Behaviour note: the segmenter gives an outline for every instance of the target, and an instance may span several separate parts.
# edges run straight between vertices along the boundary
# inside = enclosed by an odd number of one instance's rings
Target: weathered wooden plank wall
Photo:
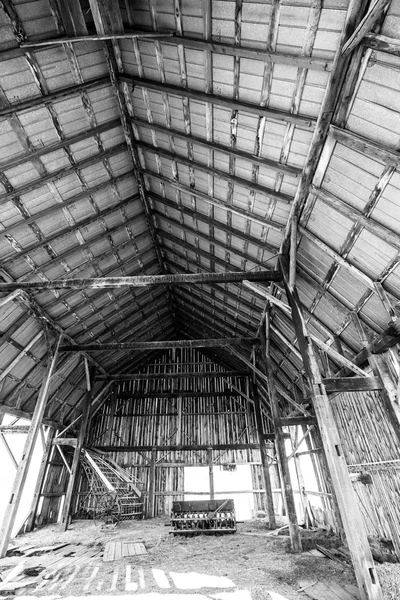
[[[196,349],[182,349],[167,351],[147,368],[149,380],[124,381],[116,384],[109,401],[93,420],[88,441],[89,446],[120,446],[122,451],[113,451],[110,456],[144,483],[146,507],[149,503],[151,451],[149,447],[174,445],[197,446],[208,446],[226,444],[257,444],[258,440],[252,406],[232,385],[246,395],[246,377],[207,377],[206,372],[225,371],[222,367]],[[184,481],[184,466],[207,465],[207,450],[166,450],[158,449],[156,456],[155,479],[155,514],[166,514],[170,512],[172,499],[183,499]],[[260,468],[259,450],[254,448],[213,450],[213,465],[252,463],[254,490],[254,506],[258,509],[265,509],[265,501],[260,480],[255,474]],[[151,374],[181,372],[182,376],[172,379],[151,379]],[[184,372],[204,372],[204,378],[185,378]],[[130,446],[148,446],[142,453],[123,450]]]
[[[400,490],[400,449],[391,423],[387,415],[378,390],[369,392],[352,392],[340,393],[331,399],[337,421],[341,429],[342,442],[350,472],[370,474],[371,483],[354,482],[355,489],[360,502],[360,508],[364,518],[366,527],[369,535],[392,539],[396,553],[400,558],[400,508],[398,501]]]

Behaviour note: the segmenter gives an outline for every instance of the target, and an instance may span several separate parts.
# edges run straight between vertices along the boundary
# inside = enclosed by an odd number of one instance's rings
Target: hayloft
[[[370,544],[371,535],[387,541],[395,558],[400,559],[399,390],[400,211],[398,206],[400,5],[397,0],[225,0],[0,0],[0,327],[1,441],[15,464],[15,480],[6,505],[1,533],[0,554],[6,556],[35,447],[42,434],[45,448],[24,530],[53,523],[65,531],[72,519],[93,514],[99,506],[114,512],[93,472],[114,468],[124,498],[136,489],[136,502],[117,502],[119,515],[153,517],[171,514],[173,503],[197,494],[199,500],[217,500],[238,492],[249,495],[252,515],[265,511],[265,530],[276,528],[278,516],[287,515],[292,552],[302,552],[300,525],[327,528],[341,536],[350,553],[361,600],[383,599]],[[217,473],[246,466],[251,490],[218,488]],[[188,489],[188,469],[201,468],[207,473],[204,487]],[[21,459],[14,458],[9,439],[15,432],[26,439]]]

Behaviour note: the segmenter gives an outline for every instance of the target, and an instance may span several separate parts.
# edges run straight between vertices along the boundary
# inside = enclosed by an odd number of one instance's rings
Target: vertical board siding
[[[369,535],[391,538],[396,554],[400,558],[400,508],[398,501],[400,490],[400,452],[394,430],[386,414],[379,392],[346,392],[335,396],[332,403],[337,421],[340,428],[343,447],[350,472],[367,473],[371,476],[372,484],[367,484],[357,481],[354,485],[367,530]]]
[[[112,451],[109,456],[143,483],[145,511],[148,507],[148,491],[150,487],[150,471],[151,451],[135,452],[123,451],[124,446],[148,446],[238,444],[257,443],[258,439],[252,405],[238,393],[230,389],[230,383],[245,393],[246,387],[244,378],[237,377],[223,378],[196,378],[152,379],[150,375],[175,372],[208,372],[225,370],[196,349],[179,349],[165,353],[142,371],[150,376],[148,380],[120,381],[115,387],[115,405],[110,399],[92,420],[88,446],[121,446],[121,451]],[[184,483],[184,466],[207,466],[207,454],[205,450],[166,451],[158,450],[156,459],[155,502],[156,514],[170,514],[172,500],[183,499]],[[260,463],[259,449],[231,449],[212,452],[214,465],[252,463],[253,490],[262,490]],[[217,393],[231,392],[227,397],[179,397],[179,392],[191,392]],[[254,491],[254,505],[256,510],[265,508],[265,494]],[[176,395],[169,398],[153,396],[158,393],[171,393]],[[130,394],[142,394],[141,398],[129,397]]]

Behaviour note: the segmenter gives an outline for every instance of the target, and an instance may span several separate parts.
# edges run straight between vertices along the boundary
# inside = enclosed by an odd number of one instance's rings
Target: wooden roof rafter
[[[125,75],[119,77],[120,84],[124,83],[136,87],[136,86],[150,90],[182,97],[206,103],[211,103],[215,106],[241,111],[280,122],[289,122],[307,130],[313,130],[316,120],[312,117],[292,114],[281,110],[264,107],[256,104],[234,100],[213,94],[208,94],[191,90],[174,85],[166,84],[147,79]]]

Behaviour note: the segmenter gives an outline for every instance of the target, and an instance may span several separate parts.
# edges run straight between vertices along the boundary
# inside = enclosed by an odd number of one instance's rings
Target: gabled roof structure
[[[387,352],[388,396],[394,402],[399,372],[397,349],[400,262],[399,155],[399,9],[396,1],[326,0],[217,1],[147,0],[0,0],[0,278],[1,304],[0,376],[2,409],[19,416],[31,416],[46,369],[49,349],[62,334],[60,361],[51,382],[44,422],[65,426],[81,415],[89,366],[97,368],[96,394],[112,375],[138,373],[167,347],[141,343],[213,340],[215,348],[203,348],[204,354],[231,370],[251,369],[256,363],[250,344],[259,336],[266,311],[270,316],[270,364],[284,416],[298,415],[310,408],[309,366],[303,364],[301,341],[291,315],[296,311],[288,289],[297,291],[309,337],[319,352],[316,359],[325,379],[349,375],[364,376],[369,352]],[[268,389],[258,369],[258,378],[268,410]],[[192,284],[191,274],[199,274],[199,282]]]

